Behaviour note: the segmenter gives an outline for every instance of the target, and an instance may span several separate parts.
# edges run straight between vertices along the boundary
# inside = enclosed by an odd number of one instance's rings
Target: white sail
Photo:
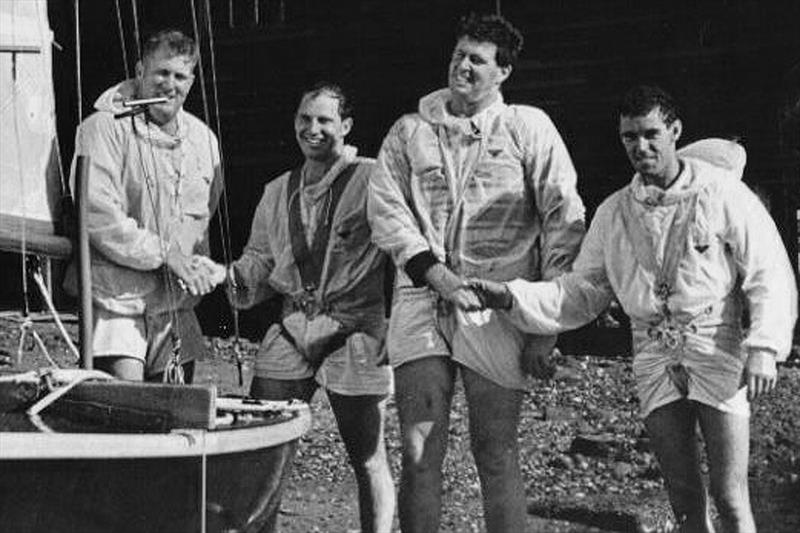
[[[20,250],[23,237],[35,249],[42,247],[36,244],[52,239],[61,193],[61,174],[56,133],[54,95],[52,75],[52,47],[53,35],[49,25],[46,0],[0,0],[0,249]]]

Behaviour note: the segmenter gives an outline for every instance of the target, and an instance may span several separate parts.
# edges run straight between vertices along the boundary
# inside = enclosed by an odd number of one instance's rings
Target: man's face
[[[139,82],[139,98],[145,98],[164,97],[168,98],[167,102],[149,106],[150,115],[155,122],[161,125],[168,123],[175,117],[185,101],[192,86],[194,79],[193,71],[195,64],[191,57],[184,55],[174,55],[166,46],[162,46],[137,64],[137,78]]]
[[[479,42],[463,36],[457,43],[453,51],[449,67],[449,87],[454,97],[463,99],[465,102],[474,103],[482,101],[492,96],[499,91],[500,86],[510,74],[511,66],[499,67],[496,61],[497,46],[490,42]]]
[[[680,136],[682,128],[681,121],[676,119],[670,124],[665,124],[660,108],[654,108],[647,115],[631,117],[627,116],[620,116],[619,131],[622,144],[634,169],[646,178],[671,178],[675,176],[668,176],[670,169],[674,169],[677,162],[676,142]]]
[[[352,118],[342,119],[339,110],[339,100],[324,92],[316,96],[307,95],[302,99],[295,116],[295,125],[296,139],[301,150],[306,158],[324,162],[338,157],[344,144],[344,139],[352,127]]]

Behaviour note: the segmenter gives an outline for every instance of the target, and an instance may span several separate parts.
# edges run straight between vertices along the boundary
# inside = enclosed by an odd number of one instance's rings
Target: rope
[[[200,529],[201,533],[206,533],[207,529],[207,494],[208,472],[207,449],[207,431],[202,431],[202,436],[201,469],[201,508],[200,513],[201,527]]]
[[[161,271],[163,282],[167,292],[168,305],[173,324],[170,334],[173,344],[172,355],[165,368],[164,375],[165,382],[179,384],[184,383],[184,376],[180,360],[181,341],[178,332],[180,330],[177,309],[177,303],[174,292],[175,288],[166,261],[168,253],[167,244],[164,240],[159,213],[160,213],[160,192],[158,185],[157,165],[151,132],[151,124],[145,112],[144,118],[147,131],[147,143],[153,168],[153,179],[148,175],[141,149],[141,145],[137,142],[138,152],[142,171],[145,176],[145,181],[151,206],[153,210],[156,233],[160,238],[163,260]],[[132,125],[135,133],[135,116],[131,116]],[[153,185],[151,181],[155,183],[156,195],[153,194]]]
[[[20,335],[17,352],[17,364],[20,364],[24,350],[25,340],[29,333],[42,353],[47,360],[51,367],[59,368],[55,361],[51,357],[46,347],[38,333],[33,327],[33,323],[29,316],[25,316],[20,326]]]
[[[130,71],[128,61],[127,49],[125,40],[123,23],[119,1],[120,0],[114,0],[115,4],[116,13],[118,29],[125,75],[125,79],[130,79]]]
[[[86,381],[93,379],[109,380],[114,378],[104,372],[98,371],[86,371],[76,375],[64,386],[55,388],[25,411],[30,416],[38,415],[41,411],[45,409],[67,393],[79,384]],[[41,376],[44,381],[52,374],[46,373]]]
[[[27,240],[25,179],[22,174],[23,166],[20,151],[21,147],[19,127],[19,114],[16,104],[12,107],[14,112],[13,121],[14,133],[17,144],[17,164],[20,190],[21,220],[20,268],[22,281],[23,303],[23,320],[20,326],[20,334],[17,352],[17,364],[21,364],[25,341],[29,332],[31,332],[38,346],[43,347],[41,340],[32,328],[33,324],[30,318],[30,298],[28,284],[26,262],[27,264]],[[18,100],[16,54],[12,54],[12,100],[15,104]],[[16,44],[15,24],[12,24],[12,43]],[[45,348],[44,352],[51,364],[55,364],[49,356]]]
[[[80,361],[80,354],[66,330],[53,303],[45,284],[41,273],[38,269],[33,274],[34,279],[49,310],[52,315],[57,326],[68,347],[75,357],[76,361]]]

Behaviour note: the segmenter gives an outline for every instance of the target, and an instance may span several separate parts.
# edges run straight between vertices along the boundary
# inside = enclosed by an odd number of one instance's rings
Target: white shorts
[[[461,323],[451,306],[443,305],[435,292],[426,287],[397,287],[395,292],[387,337],[389,359],[393,367],[421,358],[433,356],[449,357],[496,384],[509,389],[526,390],[527,380],[522,367],[522,355],[529,337],[516,328],[503,313],[492,311],[487,321],[481,325]]]
[[[350,335],[343,346],[326,356],[317,371],[281,332],[281,323],[271,325],[266,334],[256,357],[255,375],[259,377],[283,380],[293,380],[314,377],[318,384],[326,389],[341,395],[383,395],[393,393],[393,376],[391,367],[387,364],[380,364],[382,352],[379,348],[380,341],[363,332],[357,332]]]
[[[96,306],[93,309],[93,349],[94,357],[130,357],[144,362],[145,377],[163,372],[172,355],[173,347],[172,337],[173,325],[173,318],[171,313],[131,316],[118,314]],[[180,353],[180,362],[205,359],[207,348],[194,309],[177,311],[177,332],[181,342]]]

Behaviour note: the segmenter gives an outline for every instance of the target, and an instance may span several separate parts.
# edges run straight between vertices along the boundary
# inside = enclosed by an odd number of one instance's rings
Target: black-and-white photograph
[[[792,0],[538,0],[0,0],[0,508],[0,531],[18,533],[789,533],[800,531],[800,299],[800,2]]]

